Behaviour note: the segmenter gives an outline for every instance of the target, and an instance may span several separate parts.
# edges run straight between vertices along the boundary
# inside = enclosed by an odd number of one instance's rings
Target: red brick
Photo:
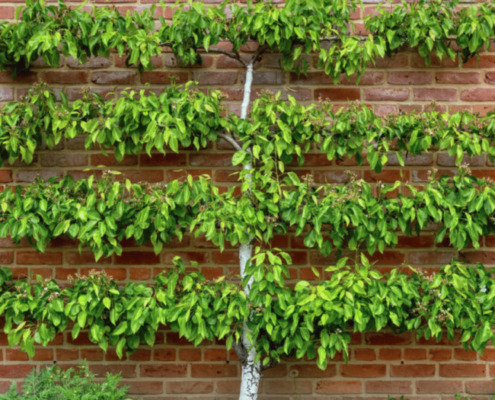
[[[314,92],[314,98],[316,99],[337,100],[341,101],[350,100],[359,100],[361,97],[360,89],[348,88],[350,89],[342,88],[330,89],[316,89]]]
[[[466,392],[472,394],[491,394],[495,393],[495,382],[492,380],[488,381],[486,380],[480,381],[468,380],[466,383]]]
[[[232,154],[216,154],[213,158],[211,154],[204,154],[200,153],[198,154],[191,154],[189,159],[191,166],[200,167],[205,167],[203,166],[212,167],[227,167],[232,166]]]
[[[91,155],[91,164],[94,166],[133,166],[138,165],[138,159],[136,155],[126,155],[122,160],[118,161],[113,154],[107,155],[103,154],[95,154]]]
[[[375,349],[355,349],[354,352],[354,359],[360,361],[374,361],[376,358],[376,354]]]
[[[481,83],[481,77],[479,73],[475,72],[437,72],[435,76],[435,81],[440,84],[474,84]]]
[[[14,7],[6,6],[1,6],[0,9],[0,19],[13,19],[14,17],[14,13],[15,9]]]
[[[478,57],[473,57],[465,63],[463,64],[463,68],[494,68],[495,66],[495,55],[486,54],[482,54]]]
[[[103,85],[130,85],[135,83],[137,75],[137,71],[100,71],[96,72],[93,72],[91,76],[91,81],[96,84]]]
[[[495,101],[495,89],[483,88],[477,88],[475,89],[469,89],[461,91],[461,100],[466,101],[473,101],[477,102],[488,101]]]
[[[179,360],[182,361],[201,361],[202,356],[201,353],[201,349],[195,349],[197,348],[193,349],[179,349]]]
[[[296,364],[290,366],[290,371],[289,375],[298,378],[328,378],[336,376],[337,370],[336,365],[329,364],[325,370],[322,370],[315,365],[311,364]]]
[[[146,154],[140,154],[140,164],[142,167],[155,166],[172,166],[176,168],[187,165],[187,156],[184,154],[167,153],[166,155],[160,154],[152,154],[151,157]]]
[[[1,88],[0,89],[0,101],[12,101],[14,98],[14,93],[13,88],[3,87]]]
[[[166,378],[185,377],[187,374],[187,364],[159,364],[155,365],[140,365],[140,377],[162,377]]]
[[[148,268],[130,268],[129,271],[129,279],[132,281],[138,281],[147,280],[151,278],[151,270]]]
[[[457,98],[457,89],[442,89],[424,88],[426,89],[420,88],[422,89],[414,89],[414,100],[423,101],[455,101]]]
[[[427,353],[426,349],[405,348],[404,351],[404,359],[407,360],[426,360],[427,358]]]
[[[439,375],[445,377],[480,377],[486,375],[486,365],[482,364],[474,364],[471,363],[467,364],[441,364],[440,366]]]
[[[152,169],[154,170],[139,169],[141,170],[127,170],[119,177],[124,178],[131,180],[133,182],[140,182],[144,181],[154,183],[163,181],[164,177],[164,170],[158,170]]]
[[[14,259],[14,252],[10,251],[1,251],[0,254],[0,263],[3,264],[9,264],[13,263]]]
[[[378,358],[381,360],[385,360],[392,361],[390,360],[396,361],[401,360],[402,356],[401,353],[401,349],[390,349],[387,348],[383,349],[379,349],[379,354]]]
[[[88,77],[86,71],[47,71],[42,73],[42,80],[48,83],[71,84],[80,84],[87,83]]]
[[[356,364],[349,364],[345,365],[342,365],[340,370],[343,377],[353,377],[372,378],[381,377],[385,376],[386,372],[386,365],[382,364],[371,364],[373,365],[365,364],[358,365]]]
[[[385,346],[394,345],[407,345],[412,343],[412,336],[410,333],[406,333],[399,335],[392,334],[386,333],[369,333],[365,334],[366,344],[377,345],[387,345]]]
[[[194,378],[217,378],[233,377],[237,376],[237,367],[234,365],[228,365],[206,364],[192,364],[191,367],[191,376]]]
[[[153,360],[158,361],[175,361],[176,359],[176,350],[174,349],[168,348],[166,349],[155,349],[153,352]]]
[[[141,83],[162,84],[169,84],[173,81],[178,84],[185,83],[189,80],[189,74],[186,72],[171,72],[165,71],[167,72],[153,71],[146,71],[141,74]]]
[[[87,166],[88,162],[88,156],[85,154],[79,154],[70,152],[72,153],[56,153],[42,154],[40,157],[41,166],[46,167],[76,167]]]
[[[89,365],[90,370],[99,376],[104,377],[107,373],[116,374],[120,374],[124,378],[136,378],[136,366],[131,364],[116,363],[118,364],[100,364],[96,365],[92,364]]]
[[[435,265],[444,265],[449,263],[452,259],[456,257],[456,252],[436,252],[424,251],[422,252],[418,252],[408,253],[407,262],[414,265],[422,265],[426,266]]]
[[[24,265],[56,265],[62,263],[62,253],[56,253],[52,252],[46,253],[40,253],[32,251],[23,251],[17,253],[16,260],[17,264]]]
[[[435,365],[427,364],[406,364],[402,365],[391,365],[390,376],[393,377],[429,377],[435,375],[436,367]]]
[[[129,386],[129,394],[163,394],[163,382],[159,381],[149,381],[147,380],[142,382],[138,381],[122,381],[122,385]]]
[[[8,378],[24,378],[30,371],[31,373],[32,366],[27,364],[11,364],[7,365],[0,365],[0,377],[5,379]]]
[[[410,93],[409,89],[403,88],[374,88],[372,89],[364,89],[364,99],[370,101],[405,101],[409,99]]]
[[[368,393],[398,394],[407,394],[412,393],[412,381],[367,381],[365,384],[365,391]]]
[[[126,251],[120,256],[115,256],[115,264],[132,265],[143,265],[158,264],[160,261],[160,256],[155,254],[151,252],[133,251]]]
[[[269,394],[290,394],[294,393],[299,394],[308,394],[312,392],[312,388],[311,381],[293,380],[267,380],[264,384],[265,392]]]
[[[453,394],[462,392],[463,387],[463,383],[458,380],[427,380],[423,381],[416,381],[416,389],[418,394]]]
[[[37,82],[38,78],[38,74],[36,72],[32,71],[20,72],[14,77],[10,71],[0,72],[0,83],[7,83],[22,84],[33,83]]]
[[[199,85],[231,85],[236,83],[238,78],[238,72],[222,72],[212,71],[214,72],[197,71],[194,75],[194,80],[198,81]]]
[[[401,85],[422,85],[429,84],[433,81],[433,76],[431,72],[406,71],[393,71],[388,73],[388,83],[392,84]]]
[[[1,170],[0,171],[0,183],[8,183],[12,182],[12,171],[10,170],[3,169]]]
[[[111,58],[103,57],[90,57],[84,64],[80,64],[78,60],[71,58],[73,57],[67,57],[67,64],[70,68],[87,69],[91,69],[106,68],[111,66],[112,62]]]
[[[464,361],[473,361],[477,360],[478,356],[479,355],[475,352],[471,350],[458,349],[454,349],[454,359]]]
[[[335,381],[325,380],[321,380],[316,383],[316,389],[315,393],[322,394],[333,394],[331,395],[340,394],[358,394],[362,393],[362,383],[359,381],[349,381],[341,380]]]
[[[190,394],[213,393],[213,382],[209,381],[175,381],[173,382],[166,382],[166,389],[167,393],[174,394]]]

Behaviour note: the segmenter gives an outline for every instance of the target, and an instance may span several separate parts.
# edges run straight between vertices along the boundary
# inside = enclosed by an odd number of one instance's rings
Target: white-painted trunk
[[[256,400],[261,376],[261,367],[260,363],[255,361],[256,355],[256,351],[249,337],[249,330],[246,323],[243,328],[242,339],[242,344],[247,353],[247,356],[242,366],[242,377],[239,398],[239,400]],[[241,118],[246,119],[250,102],[251,90],[253,78],[253,63],[249,63],[247,66],[245,83],[244,88],[243,100],[241,110]],[[252,246],[250,237],[250,243],[240,245],[239,252],[240,272],[243,279],[246,275],[246,266],[249,260],[252,256]],[[244,292],[249,295],[253,279],[252,277],[244,288]],[[252,164],[250,163],[243,167],[247,170],[252,170]],[[251,180],[250,175],[246,175],[245,179]]]
[[[246,70],[246,77],[244,87],[243,100],[241,108],[241,119],[246,119],[248,111],[250,100],[252,83],[253,79],[253,64],[252,62],[247,65]]]

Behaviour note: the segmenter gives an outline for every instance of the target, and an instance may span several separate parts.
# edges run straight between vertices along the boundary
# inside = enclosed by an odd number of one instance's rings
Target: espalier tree
[[[108,56],[113,48],[141,70],[152,68],[151,58],[168,46],[184,64],[201,63],[201,53],[221,53],[236,60],[245,68],[244,91],[240,117],[226,111],[220,91],[199,92],[191,82],[183,87],[172,86],[159,95],[129,90],[107,101],[90,92],[73,102],[40,84],[19,101],[7,103],[0,112],[0,159],[11,163],[19,159],[30,164],[37,147],[44,143],[51,149],[63,139],[85,134],[86,147],[113,151],[118,161],[128,154],[177,151],[188,146],[200,151],[212,142],[225,141],[234,147],[233,165],[239,166],[237,186],[222,192],[206,176],[152,185],[113,180],[111,175],[74,181],[71,177],[48,181],[38,180],[21,188],[8,188],[0,194],[0,237],[29,241],[36,249],[43,252],[51,239],[65,235],[92,251],[96,259],[122,253],[122,241],[133,238],[137,244],[151,243],[158,254],[166,243],[185,234],[202,235],[223,250],[227,243],[239,248],[240,279],[221,278],[210,282],[176,258],[172,269],[156,277],[154,286],[130,282],[123,289],[102,273],[76,277],[69,286],[60,287],[55,281],[13,282],[10,270],[0,269],[0,315],[4,315],[9,342],[33,355],[35,344],[47,345],[58,332],[70,329],[73,337],[87,329],[91,340],[105,350],[114,345],[119,356],[136,349],[143,343],[153,345],[156,332],[165,325],[198,346],[205,340],[225,339],[228,348],[234,348],[242,364],[241,400],[256,400],[262,370],[287,357],[315,359],[321,369],[339,352],[347,359],[350,333],[391,329],[397,332],[412,331],[427,338],[453,337],[460,330],[463,346],[481,352],[494,337],[495,280],[484,266],[468,267],[454,261],[429,278],[417,270],[407,274],[394,270],[385,276],[372,269],[366,255],[397,245],[398,234],[415,235],[433,223],[439,224],[436,241],[448,241],[454,248],[479,247],[480,238],[495,231],[495,183],[472,176],[462,161],[465,154],[494,156],[495,118],[466,112],[447,114],[431,111],[378,118],[369,107],[355,106],[336,111],[327,103],[301,105],[291,96],[284,100],[280,94],[264,94],[250,104],[252,83],[257,63],[269,52],[280,53],[282,69],[305,73],[308,66],[306,55],[317,54],[318,66],[337,82],[343,75],[360,77],[368,65],[408,44],[429,62],[432,54],[462,62],[478,54],[495,36],[495,3],[486,3],[457,8],[457,2],[422,1],[384,9],[364,22],[370,36],[356,35],[349,20],[358,3],[353,0],[288,0],[283,4],[226,2],[210,6],[194,1],[178,7],[171,21],[155,26],[153,10],[121,16],[115,9],[97,8],[90,12],[28,1],[18,22],[1,24],[0,67],[19,73],[29,68],[30,62],[40,57],[50,66],[58,66],[62,54],[84,62],[90,56]],[[394,151],[403,166],[403,153],[417,154],[442,149],[454,156],[460,172],[455,178],[437,177],[434,171],[422,189],[402,182],[376,188],[351,176],[343,185],[315,185],[311,176],[300,177],[289,169],[295,159],[302,166],[308,151],[322,151],[330,160],[351,157],[379,172]],[[286,282],[292,258],[285,252],[270,245],[275,234],[302,236],[306,246],[337,257],[336,265],[328,268],[324,279],[316,273],[315,281]],[[243,46],[255,43],[255,51],[242,53]]]

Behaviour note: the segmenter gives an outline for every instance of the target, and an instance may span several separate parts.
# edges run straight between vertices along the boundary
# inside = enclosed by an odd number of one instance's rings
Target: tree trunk
[[[256,400],[261,376],[261,367],[260,362],[255,361],[256,355],[256,351],[249,337],[249,329],[244,323],[241,344],[244,349],[246,356],[242,361],[242,378],[240,390],[239,400]],[[242,106],[241,109],[241,118],[246,120],[250,101],[252,81],[253,79],[253,61],[247,65]],[[252,256],[252,238],[250,238],[250,243],[240,245],[239,252],[240,272],[243,279],[246,275],[246,266]],[[244,288],[244,292],[249,295],[252,283],[252,277]],[[250,163],[244,166],[244,169],[248,170],[252,169],[252,164]],[[245,179],[250,179],[250,175],[247,175]]]

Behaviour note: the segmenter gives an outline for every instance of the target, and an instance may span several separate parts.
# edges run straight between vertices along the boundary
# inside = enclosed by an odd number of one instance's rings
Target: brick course
[[[412,334],[354,334],[349,365],[339,356],[330,362],[327,371],[319,371],[312,362],[289,360],[266,372],[261,384],[261,399],[273,400],[325,399],[362,400],[384,400],[391,396],[404,395],[415,400],[451,400],[455,393],[468,393],[477,399],[487,399],[489,393],[495,393],[495,349],[488,349],[483,356],[464,351],[457,342],[416,340]],[[413,51],[401,52],[390,59],[377,60],[376,65],[369,68],[359,83],[343,77],[337,85],[315,67],[316,59],[309,58],[311,67],[306,77],[279,70],[277,55],[266,55],[255,71],[253,99],[263,90],[280,90],[306,103],[325,99],[343,107],[350,99],[372,105],[379,115],[428,109],[434,101],[436,109],[453,112],[462,109],[485,113],[495,107],[495,53],[482,54],[478,61],[474,59],[459,68],[448,60],[434,59],[430,67]],[[152,349],[145,347],[121,362],[112,350],[105,354],[89,342],[84,334],[74,341],[65,332],[47,349],[38,349],[33,361],[17,349],[9,349],[5,335],[0,334],[0,392],[5,391],[13,380],[21,379],[35,366],[47,365],[54,361],[61,365],[73,366],[85,358],[96,373],[120,372],[136,400],[236,399],[239,386],[240,366],[233,352],[226,352],[222,344],[209,344],[196,349],[173,333],[164,331],[158,335],[156,346]],[[61,90],[66,90],[72,100],[78,98],[80,90],[89,87],[101,94],[132,87],[160,91],[172,81],[183,83],[193,79],[198,80],[201,89],[220,89],[228,96],[226,102],[232,111],[239,112],[242,98],[243,71],[237,62],[220,55],[206,55],[202,66],[185,68],[169,53],[165,52],[153,60],[155,70],[140,74],[134,69],[126,67],[123,59],[114,54],[109,59],[95,58],[82,65],[71,59],[63,60],[58,68],[48,69],[36,61],[32,70],[13,79],[7,72],[0,73],[0,102],[19,99],[35,81],[44,81]],[[236,250],[231,248],[222,253],[202,238],[186,238],[180,243],[172,243],[158,256],[147,246],[139,248],[130,243],[125,248],[123,256],[103,260],[96,264],[91,253],[74,251],[74,242],[60,240],[52,242],[45,254],[37,254],[26,242],[16,247],[7,239],[0,239],[0,263],[12,268],[17,276],[23,277],[33,273],[63,281],[76,272],[85,273],[96,267],[104,269],[118,281],[147,280],[169,266],[175,254],[200,263],[207,278],[238,273]],[[52,151],[39,150],[32,165],[4,166],[0,171],[0,184],[30,183],[38,174],[46,178],[70,173],[79,178],[89,175],[84,170],[98,171],[101,164],[122,171],[124,176],[136,181],[164,182],[190,174],[210,174],[217,186],[226,187],[236,180],[230,161],[232,152],[226,143],[217,143],[199,152],[187,150],[179,154],[126,156],[120,164],[111,156],[104,156],[97,150],[85,151],[80,139],[68,140]],[[441,152],[406,158],[407,166],[402,169],[392,160],[379,175],[350,160],[328,162],[327,158],[316,152],[307,156],[305,166],[293,168],[303,174],[311,172],[319,183],[345,181],[347,169],[372,183],[400,180],[422,183],[431,167],[438,167],[442,173],[452,173],[452,158]],[[461,255],[464,260],[495,264],[495,237],[485,237],[480,250],[456,251],[434,243],[432,232],[424,232],[420,238],[399,237],[399,246],[373,258],[383,271],[405,263],[433,270]],[[312,279],[309,262],[321,271],[333,262],[333,257],[324,258],[317,251],[304,249],[301,238],[276,238],[277,246],[287,248],[294,260],[291,277],[295,279]],[[485,156],[469,160],[473,173],[478,176],[495,176],[493,165]],[[124,11],[140,7],[154,1],[110,0],[112,4]],[[12,18],[18,2],[0,1],[0,18]],[[372,5],[366,7],[366,14],[373,11]]]

